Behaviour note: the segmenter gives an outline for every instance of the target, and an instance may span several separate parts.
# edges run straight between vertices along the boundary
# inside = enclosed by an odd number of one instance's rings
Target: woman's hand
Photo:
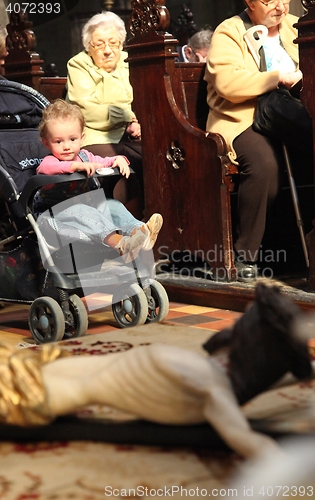
[[[123,156],[117,156],[112,166],[112,168],[118,167],[120,171],[120,173],[128,178],[130,175],[130,169],[128,164],[126,160]]]
[[[130,122],[126,128],[127,135],[128,134],[134,139],[141,139],[141,127],[138,121],[132,121],[131,124]]]
[[[290,88],[294,85],[300,80],[302,79],[302,73],[299,69],[297,71],[289,73],[280,73],[279,78],[278,84],[287,87],[285,88]]]

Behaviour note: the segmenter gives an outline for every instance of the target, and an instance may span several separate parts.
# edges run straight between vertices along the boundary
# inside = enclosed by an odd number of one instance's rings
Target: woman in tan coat
[[[208,54],[205,79],[208,83],[208,102],[210,109],[207,125],[207,131],[220,133],[227,141],[229,159],[239,165],[240,181],[238,196],[238,206],[239,216],[237,237],[235,242],[236,264],[239,280],[247,282],[255,280],[258,272],[256,263],[265,228],[267,210],[277,195],[280,183],[279,154],[279,144],[256,132],[252,128],[255,108],[258,96],[282,85],[289,88],[301,79],[301,73],[298,67],[298,46],[292,42],[297,38],[297,31],[293,26],[298,19],[289,13],[289,0],[245,0],[246,10],[242,14],[223,21],[214,32]],[[268,30],[264,43],[264,51],[268,71],[260,71],[256,58],[249,48],[244,37],[247,30],[245,25],[246,19],[250,25],[264,25]]]

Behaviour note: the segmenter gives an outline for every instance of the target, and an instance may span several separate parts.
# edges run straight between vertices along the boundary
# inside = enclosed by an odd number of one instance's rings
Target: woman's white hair
[[[6,27],[0,25],[0,49],[1,51],[5,48],[6,44],[6,38],[8,34]]]
[[[124,22],[119,16],[112,12],[108,11],[103,12],[95,15],[91,18],[87,22],[84,26],[82,32],[82,39],[83,45],[86,51],[88,51],[92,36],[95,30],[99,27],[106,29],[111,28],[116,28],[120,42],[123,44],[126,38],[127,33]]]

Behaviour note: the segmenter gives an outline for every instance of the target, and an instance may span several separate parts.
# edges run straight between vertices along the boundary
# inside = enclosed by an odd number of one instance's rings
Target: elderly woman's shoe
[[[258,276],[258,271],[257,264],[246,261],[243,261],[237,258],[236,258],[235,262],[235,266],[237,270],[237,281],[248,283],[256,281]]]

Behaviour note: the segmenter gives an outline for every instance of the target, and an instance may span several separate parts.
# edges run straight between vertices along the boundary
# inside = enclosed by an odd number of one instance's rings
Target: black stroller
[[[42,95],[27,86],[4,80],[0,80],[0,266],[0,301],[5,302],[16,302],[30,304],[29,317],[29,327],[33,337],[39,344],[82,336],[86,333],[88,326],[88,313],[82,298],[94,293],[99,292],[112,295],[112,311],[118,324],[121,328],[162,321],[166,318],[169,308],[168,296],[163,286],[154,279],[154,262],[152,252],[141,252],[135,261],[126,265],[115,251],[103,245],[93,244],[74,230],[70,231],[53,218],[57,206],[49,206],[49,187],[60,194],[60,201],[74,202],[76,196],[104,196],[103,178],[94,177],[89,179],[82,173],[50,176],[35,174],[41,159],[49,153],[40,140],[37,128],[43,110],[49,103]],[[34,213],[39,200],[45,202],[46,208],[44,213]],[[24,102],[23,109],[17,110],[17,96]],[[120,175],[118,171],[110,175]]]

